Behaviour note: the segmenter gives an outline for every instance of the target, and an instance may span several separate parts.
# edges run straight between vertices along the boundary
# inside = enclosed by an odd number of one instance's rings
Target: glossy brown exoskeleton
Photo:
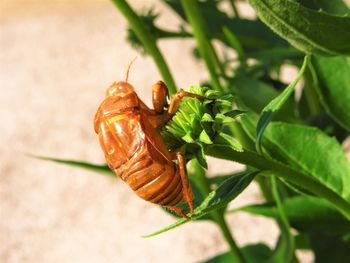
[[[193,193],[186,174],[184,155],[180,152],[172,152],[168,151],[164,142],[156,130],[156,128],[165,124],[176,112],[183,97],[187,96],[201,98],[197,95],[183,91],[176,93],[166,111],[168,93],[166,85],[160,81],[153,85],[152,97],[154,109],[150,109],[139,99],[132,86],[126,80],[111,84],[107,91],[106,97],[98,109],[94,121],[94,128],[99,137],[100,143],[109,166],[121,179],[127,183],[138,196],[146,200],[166,207],[183,217],[188,218],[182,210],[175,206],[184,201],[188,203],[191,212],[193,212]]]

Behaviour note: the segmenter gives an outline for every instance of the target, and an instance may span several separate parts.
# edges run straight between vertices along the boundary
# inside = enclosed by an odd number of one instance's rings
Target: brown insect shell
[[[94,125],[96,133],[99,135],[100,143],[105,155],[108,166],[137,193],[142,198],[151,202],[163,205],[174,205],[178,203],[182,200],[182,187],[179,172],[172,160],[171,155],[167,150],[163,140],[150,123],[147,118],[147,111],[143,109],[143,103],[138,97],[131,85],[125,82],[119,82],[113,84],[107,91],[107,96],[100,106],[95,116]]]

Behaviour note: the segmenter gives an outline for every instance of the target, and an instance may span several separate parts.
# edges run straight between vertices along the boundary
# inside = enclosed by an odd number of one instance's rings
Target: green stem
[[[244,149],[253,150],[254,150],[254,144],[247,135],[241,126],[242,125],[238,122],[237,121],[230,123],[229,126],[228,126],[234,137],[238,139],[238,140],[242,145]]]
[[[290,225],[284,209],[284,207],[281,199],[276,180],[275,176],[271,176],[270,179],[272,191],[273,197],[275,201],[276,205],[279,215],[280,219],[283,223],[289,230],[290,226]]]
[[[246,261],[241,251],[234,240],[228,227],[223,214],[218,212],[216,211],[211,213],[214,219],[220,228],[221,231],[225,239],[229,245],[232,253],[235,259],[234,263],[235,262],[240,263],[245,263]]]
[[[247,66],[246,63],[246,57],[243,49],[242,46],[239,41],[235,35],[228,27],[224,26],[223,28],[223,32],[228,42],[231,46],[232,48],[236,50],[238,57],[242,67],[244,68]]]
[[[277,254],[280,254],[276,250],[284,252],[284,258],[287,262],[291,262],[291,260],[294,256],[294,240],[293,236],[290,231],[290,226],[289,221],[284,208],[279,191],[278,190],[278,186],[276,180],[276,178],[273,174],[270,178],[273,197],[276,203],[276,205],[278,216],[278,220],[277,220],[281,233],[281,237],[284,241],[284,245],[277,245],[275,252],[275,255],[273,255],[273,259]]]
[[[255,180],[258,184],[262,195],[268,203],[273,201],[273,197],[271,189],[271,184],[269,178],[267,178],[260,174],[258,174],[255,178]]]
[[[232,236],[230,231],[225,220],[224,215],[220,210],[216,210],[212,212],[211,211],[210,215],[215,222],[219,227],[226,241],[229,245],[232,253],[237,263],[245,263],[246,261],[244,257]],[[197,160],[192,160],[191,165],[194,171],[193,176],[190,177],[195,181],[196,185],[199,189],[203,196],[208,196],[211,191],[209,181],[205,174],[205,172],[199,164]]]
[[[112,0],[113,2],[128,21],[129,25],[143,44],[147,53],[152,56],[162,76],[164,81],[168,87],[170,96],[171,95],[175,94],[177,90],[175,83],[168,67],[161,53],[158,48],[155,40],[140,18],[138,16],[130,7],[125,0]]]
[[[344,216],[350,220],[350,204],[340,196],[332,190],[323,185],[311,177],[288,167],[274,160],[265,158],[258,154],[250,151],[238,152],[228,147],[224,146],[215,146],[215,145],[205,149],[206,154],[217,158],[224,159],[237,162],[251,166],[261,170],[272,171],[275,175],[288,181],[321,197],[326,199],[332,203]]]
[[[250,140],[249,136],[245,133],[240,123],[238,122],[234,122],[229,124],[229,128],[234,137],[237,138],[242,145],[244,149],[253,151],[255,149],[254,144],[252,140]],[[260,175],[259,175],[255,177],[255,180],[258,184],[262,194],[266,201],[271,201],[272,197],[271,190],[268,184],[268,178],[266,178]]]
[[[239,18],[240,16],[238,11],[234,0],[230,0],[230,3],[235,17]]]
[[[198,45],[199,51],[204,59],[207,67],[210,74],[212,84],[215,89],[219,91],[224,91],[221,85],[217,74],[215,66],[220,70],[222,75],[224,73],[222,66],[215,52],[215,51],[207,37],[206,30],[206,26],[203,18],[197,3],[196,0],[181,0],[181,3],[189,22],[191,25],[193,32],[193,34],[196,40]]]

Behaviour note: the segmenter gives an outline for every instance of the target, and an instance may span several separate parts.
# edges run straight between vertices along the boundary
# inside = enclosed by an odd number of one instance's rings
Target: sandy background
[[[103,157],[92,126],[93,115],[104,94],[105,90],[113,81],[124,78],[126,66],[137,54],[125,41],[126,22],[110,1],[101,0],[89,1],[2,1],[0,17],[0,119],[2,123],[0,135],[1,140],[0,181],[0,262],[199,262],[228,249],[217,228],[213,224],[202,222],[191,223],[152,239],[142,239],[141,236],[174,222],[174,218],[166,214],[158,207],[140,199],[124,184],[119,181],[90,172],[28,158],[25,153],[103,163]],[[194,62],[190,55],[193,41],[168,41],[160,44],[179,87],[185,87],[207,77],[204,65]],[[267,219],[238,214],[228,216],[227,220],[239,245],[260,242],[265,242],[272,247],[278,234],[277,226]],[[139,56],[132,68],[129,80],[146,102],[150,102],[151,85],[161,78],[151,58]],[[158,22],[173,29],[179,21],[165,6],[155,1],[130,1],[135,8],[154,6],[164,13]],[[253,184],[234,202],[234,206],[260,201],[258,188]],[[210,173],[227,172],[234,168],[227,163],[210,162]],[[313,256],[304,252],[303,262],[311,262]],[[239,164],[233,169],[242,169]]]

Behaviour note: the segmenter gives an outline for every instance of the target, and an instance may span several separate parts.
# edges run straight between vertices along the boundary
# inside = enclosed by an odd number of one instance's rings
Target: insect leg
[[[177,111],[181,101],[185,97],[191,97],[200,99],[204,99],[204,97],[199,95],[184,91],[178,92],[174,96],[171,100],[170,105],[166,113],[163,108],[167,106],[168,89],[164,82],[159,81],[152,86],[152,98],[154,110],[155,117],[151,116],[152,120],[151,122],[155,124],[154,127],[158,127],[162,126],[167,123],[176,112]]]
[[[149,109],[145,111],[148,113],[148,119],[152,124],[152,126],[156,128],[164,125],[171,119],[178,109],[178,108],[183,97],[192,97],[200,99],[204,99],[204,97],[199,95],[183,91],[177,93],[172,99],[168,111],[164,112],[164,108],[166,105],[166,96],[164,92],[157,92],[154,91],[157,89],[163,89],[158,85],[163,85],[167,89],[164,83],[160,84],[158,83],[153,86],[153,104],[155,109],[153,110]],[[161,97],[160,94],[162,93],[164,94]],[[142,106],[144,108],[148,106]],[[163,98],[164,100],[159,99]],[[155,98],[160,98],[158,99]]]
[[[188,178],[186,172],[186,168],[183,154],[180,152],[176,152],[176,157],[178,161],[179,169],[179,171],[182,183],[183,189],[183,195],[185,200],[189,206],[191,214],[194,210],[193,203],[193,194],[191,186],[190,186]]]
[[[184,91],[179,91],[181,92],[177,92],[171,100],[170,105],[168,109],[168,113],[171,115],[174,115],[178,109],[181,101],[184,97],[190,97],[199,99],[203,100],[205,97],[199,95]]]
[[[157,128],[162,126],[166,124],[171,118],[171,116],[163,109],[167,106],[168,106],[167,102],[168,90],[167,86],[162,81],[158,81],[157,83],[152,86],[152,100],[154,109],[151,109],[145,104],[140,100],[139,102],[141,111],[147,115],[147,118],[154,128]]]
[[[186,215],[183,210],[177,207],[173,206],[165,206],[165,207],[174,212],[178,215],[189,220],[190,219],[192,219]]]
[[[160,114],[164,112],[164,109],[167,105],[167,103],[168,89],[164,82],[160,81],[157,82],[157,83],[152,86],[152,100],[154,109],[157,114]]]
[[[146,111],[144,111],[144,115],[146,119],[147,117],[148,122],[150,122],[153,128],[157,128],[165,125],[171,118],[171,116],[166,112],[162,114],[153,114]]]

